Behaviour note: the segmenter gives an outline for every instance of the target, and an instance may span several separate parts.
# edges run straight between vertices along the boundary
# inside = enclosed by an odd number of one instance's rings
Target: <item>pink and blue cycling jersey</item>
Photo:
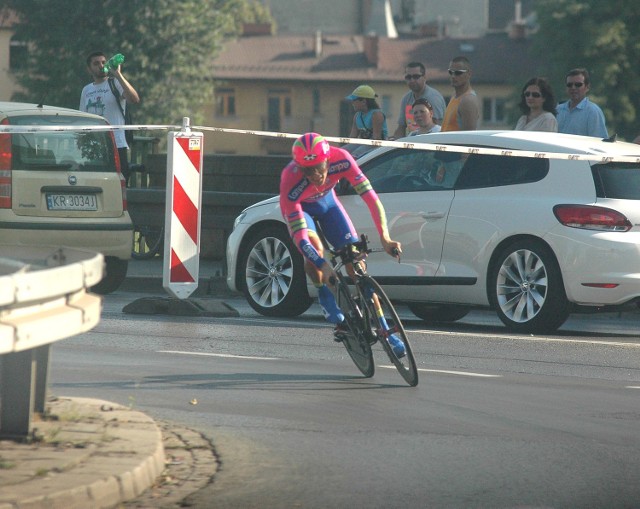
[[[358,240],[356,232],[349,217],[336,196],[334,188],[342,178],[346,178],[366,203],[380,235],[387,234],[386,218],[383,206],[367,178],[362,172],[349,152],[336,147],[331,147],[328,162],[328,173],[324,185],[317,186],[310,182],[293,160],[282,171],[280,183],[280,207],[293,241],[303,255],[320,268],[325,261],[311,243],[309,239],[309,231],[315,232],[315,220],[319,221],[326,237],[335,249]]]

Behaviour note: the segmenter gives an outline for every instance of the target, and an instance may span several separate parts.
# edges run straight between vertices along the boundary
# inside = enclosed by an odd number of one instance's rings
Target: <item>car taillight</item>
[[[576,205],[564,204],[562,205],[556,205],[553,210],[554,214],[560,223],[568,227],[593,230],[606,231],[625,232],[631,229],[632,225],[630,221],[621,213],[611,209],[603,207],[586,205]]]
[[[0,208],[11,208],[12,186],[12,178],[11,171],[12,161],[11,138],[11,134],[7,133],[0,133]],[[0,125],[8,125],[10,121],[6,118],[0,122]]]
[[[120,160],[119,151],[116,145],[113,132],[109,132],[112,143],[113,151],[114,149],[115,161],[116,171],[121,174],[121,164]]]
[[[122,200],[123,210],[126,211],[128,207],[126,193],[126,181],[122,173],[121,168],[121,164],[120,160],[119,151],[116,145],[114,135],[112,130],[109,134],[111,139],[112,145],[114,151],[116,171],[120,179],[121,186]]]

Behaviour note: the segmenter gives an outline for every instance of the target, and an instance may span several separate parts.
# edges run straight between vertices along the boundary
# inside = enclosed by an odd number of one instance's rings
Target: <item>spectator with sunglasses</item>
[[[477,128],[481,110],[479,100],[475,92],[472,88],[470,82],[472,74],[471,66],[469,60],[463,56],[458,56],[451,60],[448,70],[451,84],[455,92],[455,96],[451,98],[447,106],[442,124],[442,131],[476,130]]]
[[[519,106],[523,114],[519,119],[514,130],[539,131],[558,132],[558,126],[556,118],[556,100],[550,85],[545,78],[536,77],[530,79],[523,88],[521,94],[521,100]]]
[[[568,72],[565,79],[569,100],[558,105],[557,112],[558,132],[563,133],[604,138],[608,137],[604,115],[599,106],[589,100],[587,94],[590,89],[590,79],[588,71],[583,68],[576,68]]]
[[[419,127],[415,121],[412,111],[413,105],[420,98],[426,99],[432,106],[433,110],[433,118],[435,123],[440,124],[443,118],[446,105],[442,94],[438,91],[426,84],[426,69],[423,63],[417,62],[410,62],[405,68],[405,74],[404,78],[410,90],[403,96],[397,123],[397,127],[390,140],[396,139],[406,136]]]

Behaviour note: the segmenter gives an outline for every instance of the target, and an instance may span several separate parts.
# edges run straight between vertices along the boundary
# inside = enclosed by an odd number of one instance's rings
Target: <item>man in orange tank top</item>
[[[469,60],[463,56],[459,56],[454,58],[450,63],[448,71],[449,72],[451,84],[455,91],[455,95],[449,102],[447,106],[442,124],[442,131],[476,130],[480,116],[480,107],[479,100],[475,92],[471,87],[470,81],[472,72]]]

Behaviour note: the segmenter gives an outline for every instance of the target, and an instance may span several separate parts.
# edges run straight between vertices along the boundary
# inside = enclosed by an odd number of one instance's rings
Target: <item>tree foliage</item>
[[[636,0],[536,0],[535,5],[540,28],[535,37],[537,50],[548,57],[548,68],[543,71],[551,78],[560,101],[565,99],[564,77],[568,70],[578,67],[588,68],[591,78],[590,98],[604,110],[609,134],[617,133],[629,141],[640,132],[640,30],[640,2]]]
[[[210,64],[226,40],[238,34],[243,22],[271,21],[268,12],[254,0],[0,0],[0,6],[16,12],[20,21],[16,28],[16,39],[28,43],[28,60],[15,76],[24,92],[13,98],[78,109],[81,88],[91,80],[86,66],[86,56],[93,51],[102,51],[108,56],[117,53],[125,54],[123,73],[139,93],[142,102],[136,108],[136,123],[180,124],[182,117],[189,116],[195,124],[203,122],[203,107],[212,101],[214,82]]]

